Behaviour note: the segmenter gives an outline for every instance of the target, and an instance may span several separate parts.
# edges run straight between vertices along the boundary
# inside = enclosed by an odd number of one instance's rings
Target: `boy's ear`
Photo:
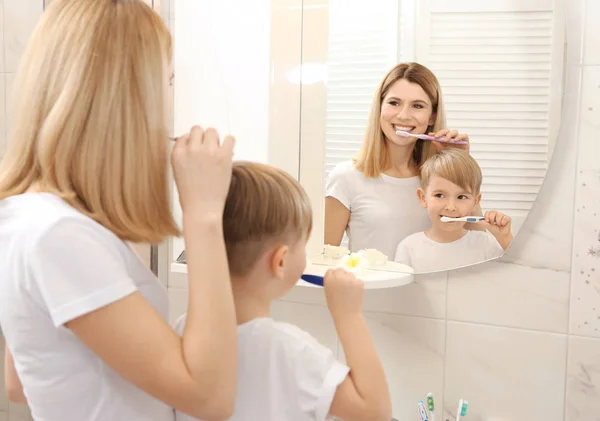
[[[423,189],[422,188],[418,188],[417,191],[417,196],[421,205],[423,208],[427,208],[427,205],[425,193]]]
[[[269,264],[269,266],[274,277],[278,279],[283,280],[284,274],[284,270],[286,262],[288,251],[288,247],[284,245],[275,247],[271,254],[271,258]]]
[[[475,204],[476,206],[479,205],[482,197],[482,195],[480,192],[476,197]]]

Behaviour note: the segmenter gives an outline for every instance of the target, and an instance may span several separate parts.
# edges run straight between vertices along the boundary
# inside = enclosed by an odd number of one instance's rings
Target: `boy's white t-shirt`
[[[335,198],[351,211],[347,231],[350,251],[357,252],[362,249],[374,248],[382,252],[391,260],[394,255],[397,245],[406,237],[411,234],[429,229],[431,224],[426,211],[420,204],[416,193],[420,185],[420,177],[400,178],[391,177],[381,173],[381,178],[367,178],[348,161],[338,164],[329,174],[326,185],[326,196]]]
[[[433,240],[423,232],[416,233],[403,240],[397,247],[394,261],[411,266],[415,272],[427,272],[447,270],[470,265],[481,262],[501,256],[504,251],[493,235],[486,231],[467,230],[466,235],[456,241],[448,243],[440,243]]]
[[[175,412],[166,405],[127,382],[109,367],[78,339],[64,324],[69,321],[139,291],[167,321],[168,297],[165,289],[128,246],[111,232],[96,222],[80,213],[56,196],[48,193],[29,193],[0,200],[0,326],[15,363],[34,421],[173,421]]]
[[[349,372],[349,368],[338,361],[332,351],[319,343],[315,338],[295,326],[268,318],[258,318],[238,326],[238,374],[235,407],[231,421],[320,421],[329,419],[329,411],[338,386],[344,381]],[[185,325],[185,314],[176,321],[175,330],[182,336]],[[191,421],[196,419],[180,412],[176,412],[176,421]]]

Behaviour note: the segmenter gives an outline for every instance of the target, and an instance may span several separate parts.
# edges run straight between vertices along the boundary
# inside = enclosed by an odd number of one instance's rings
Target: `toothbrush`
[[[414,134],[404,131],[399,131],[396,131],[396,134],[403,137],[413,137],[424,140],[429,140],[446,143],[444,139],[446,139],[444,137],[440,137],[438,138],[431,136],[423,134]],[[452,143],[460,145],[464,145],[469,143],[465,141],[457,141],[455,142],[446,142],[448,143]]]
[[[424,405],[423,401],[419,401],[418,404],[418,409],[420,417],[422,421],[428,421],[427,412]]]
[[[432,393],[428,393],[427,398],[427,404],[429,412],[429,421],[435,421],[435,416],[434,411],[435,407],[434,402],[433,395]]]
[[[476,222],[483,221],[486,219],[482,216],[469,216],[454,218],[443,216],[441,217],[440,218],[441,222]]]
[[[468,401],[461,399],[460,399],[457,411],[456,420],[456,421],[460,421],[461,417],[462,417],[466,416],[468,405]]]

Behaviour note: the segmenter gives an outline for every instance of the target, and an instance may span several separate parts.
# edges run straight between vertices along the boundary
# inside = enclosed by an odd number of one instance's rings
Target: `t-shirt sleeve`
[[[493,235],[487,231],[483,232],[485,236],[485,241],[484,245],[485,249],[485,256],[486,260],[496,258],[502,256],[504,250]]]
[[[342,203],[346,208],[351,209],[352,197],[352,187],[351,172],[348,170],[353,170],[353,168],[348,168],[348,163],[343,163],[337,165],[329,174],[326,181],[326,197],[333,197]]]
[[[338,361],[332,351],[321,344],[314,338],[303,331],[301,336],[297,336],[297,340],[302,343],[302,346],[292,346],[287,348],[295,354],[290,356],[293,360],[295,369],[294,376],[296,389],[297,403],[304,413],[310,414],[312,419],[323,421],[329,418],[329,413],[337,388],[346,379],[350,368]]]
[[[31,278],[38,288],[52,320],[56,327],[85,314],[89,313],[114,302],[136,291],[137,287],[129,275],[124,257],[119,254],[118,244],[109,232],[103,233],[101,226],[96,227],[90,221],[68,218],[57,222],[35,241],[27,258],[31,269]]]
[[[412,267],[411,262],[409,248],[410,250],[409,243],[406,239],[401,242],[397,245],[394,261],[398,263],[404,264]]]

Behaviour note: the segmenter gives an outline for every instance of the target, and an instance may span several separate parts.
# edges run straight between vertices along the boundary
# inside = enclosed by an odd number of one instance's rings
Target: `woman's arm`
[[[225,420],[233,414],[237,368],[236,363],[235,315],[223,239],[221,219],[206,220],[198,219],[184,219],[186,235],[186,249],[188,253],[189,298],[188,323],[182,337],[178,336],[138,291],[111,304],[67,322],[66,326],[88,347],[106,363],[124,378],[139,388],[171,406],[196,418],[207,420]]]
[[[350,215],[350,210],[338,200],[330,196],[325,198],[325,215],[324,238],[325,244],[336,246],[339,246],[342,240],[349,221]]]
[[[108,305],[67,322],[66,326],[109,366],[134,385],[173,407],[196,418],[209,421],[230,419],[234,410],[237,369],[237,325],[222,225],[223,210],[230,183],[234,139],[227,136],[220,147],[217,131],[209,129],[205,132],[196,126],[190,134],[178,139],[172,154],[172,163],[183,212],[183,224],[188,264],[189,297],[186,328],[181,338],[177,334],[143,297],[138,291]]]
[[[5,386],[7,394],[9,401],[17,403],[27,403],[27,400],[24,394],[22,385],[19,378],[14,365],[14,361],[12,356],[7,346],[5,346],[4,371],[5,369]]]

